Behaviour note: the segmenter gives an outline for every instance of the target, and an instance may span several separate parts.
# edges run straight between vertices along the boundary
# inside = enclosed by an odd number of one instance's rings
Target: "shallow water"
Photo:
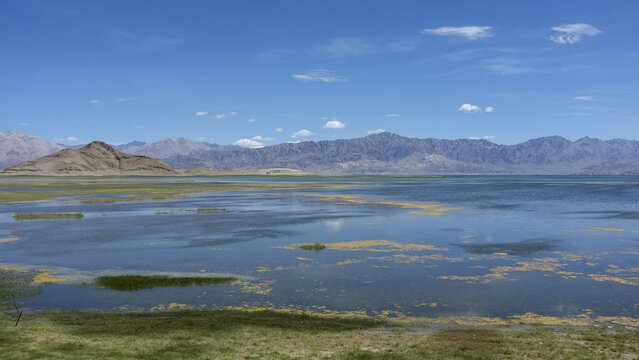
[[[84,309],[119,310],[187,307],[256,306],[318,310],[361,311],[376,315],[388,311],[414,316],[507,316],[531,312],[551,316],[572,316],[582,314],[639,318],[639,177],[460,176],[446,177],[251,178],[247,177],[166,179],[150,178],[100,180],[107,182],[262,183],[295,182],[347,185],[340,189],[213,191],[190,194],[180,199],[89,204],[72,199],[0,204],[0,267],[11,268],[18,266],[44,272],[38,295],[23,299],[30,309]],[[241,280],[231,284],[177,288],[157,288],[128,292],[99,288],[91,284],[96,275],[129,273],[194,275],[219,274],[239,276]],[[35,212],[82,212],[84,219],[15,221],[12,214]],[[326,243],[326,250],[308,251],[298,248],[299,243]],[[224,212],[183,212],[203,207],[228,209]]]

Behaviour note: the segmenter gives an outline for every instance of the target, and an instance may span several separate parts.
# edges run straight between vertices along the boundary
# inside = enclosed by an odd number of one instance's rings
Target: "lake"
[[[56,199],[26,202],[0,203],[0,271],[33,271],[38,274],[31,293],[21,299],[29,311],[53,309],[121,311],[184,308],[252,307],[420,317],[468,316],[503,317],[529,313],[560,317],[584,315],[639,317],[639,176],[445,176],[441,177],[302,177],[140,178],[102,179],[104,183],[125,183],[218,184],[239,185],[231,190],[190,192],[182,197],[153,200],[88,203],[70,187]],[[97,276],[118,274],[227,275],[240,278],[233,283],[183,287],[161,287],[132,291],[118,291],[96,286],[93,281]],[[84,213],[82,219],[14,220],[14,213]],[[16,187],[12,190],[33,192],[29,184],[42,186],[67,180],[5,178],[0,183]],[[291,189],[241,188],[246,184],[296,184]],[[324,243],[323,250],[304,250],[298,246],[308,243]],[[207,207],[226,211],[196,211]],[[101,199],[115,194],[94,194]]]

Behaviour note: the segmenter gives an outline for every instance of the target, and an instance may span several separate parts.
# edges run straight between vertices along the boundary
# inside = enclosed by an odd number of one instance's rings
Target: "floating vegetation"
[[[225,208],[200,208],[196,209],[182,209],[172,210],[160,211],[156,211],[155,214],[163,215],[167,214],[188,213],[197,213],[218,212],[227,212],[229,211]]]
[[[298,246],[300,249],[307,250],[311,250],[318,251],[322,250],[326,248],[326,245],[319,243],[315,243],[311,244],[309,243],[307,244],[301,244]]]
[[[95,279],[96,285],[103,287],[121,291],[133,291],[158,287],[177,287],[209,285],[227,283],[239,280],[237,277],[206,277],[202,276],[180,277],[173,277],[166,275],[116,275],[112,276],[101,276]]]
[[[29,220],[50,219],[80,219],[85,216],[81,213],[17,213],[12,217],[16,220]]]
[[[424,244],[413,244],[415,243],[404,244],[388,240],[358,240],[354,241],[327,243],[322,244],[329,250],[348,251],[361,251],[384,252],[420,251],[428,250],[431,251],[446,251],[449,249],[443,248],[438,248],[432,245]],[[282,248],[290,250],[296,249],[309,244],[302,244],[299,243],[291,245],[278,247],[275,248]]]
[[[446,207],[440,204],[431,204],[407,202],[385,201],[371,201],[362,199],[358,196],[350,195],[335,195],[313,194],[305,194],[304,197],[322,201],[331,201],[340,204],[346,204],[377,205],[382,205],[398,207],[406,209],[413,209],[412,214],[423,215],[437,216],[452,210],[457,210],[460,208]]]
[[[480,244],[452,244],[459,247],[460,247],[470,254],[485,254],[508,255],[515,255],[524,256],[543,251],[550,251],[556,249],[555,241],[556,241],[544,238],[540,238],[536,239],[530,239],[519,242]]]

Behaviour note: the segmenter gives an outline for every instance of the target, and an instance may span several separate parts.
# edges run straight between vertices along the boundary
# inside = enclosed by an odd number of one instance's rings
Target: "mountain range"
[[[386,132],[361,138],[313,142],[286,143],[255,149],[195,142],[182,138],[171,138],[151,143],[135,142],[115,147],[122,152],[158,158],[177,169],[200,167],[215,169],[242,169],[287,168],[322,174],[383,174],[387,175],[450,174],[639,174],[639,141],[618,139],[604,140],[586,137],[575,141],[556,136],[538,138],[514,145],[499,145],[486,140],[459,139],[455,140],[410,138]],[[12,151],[13,159],[17,158],[16,153],[34,157],[33,152],[13,150],[3,138],[5,134],[13,134],[12,138],[16,137],[16,132],[0,133],[1,151]],[[39,151],[45,151],[39,142]],[[24,149],[24,137],[20,149]],[[4,158],[8,158],[8,153],[3,153]]]

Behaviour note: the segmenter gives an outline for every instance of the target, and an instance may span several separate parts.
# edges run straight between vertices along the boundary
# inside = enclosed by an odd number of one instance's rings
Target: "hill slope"
[[[72,149],[65,149],[50,155],[45,156],[39,159],[25,162],[8,168],[3,171],[4,174],[35,175],[176,175],[176,171],[161,160],[135,155],[125,154],[116,150],[105,142],[95,141],[78,150]]]

